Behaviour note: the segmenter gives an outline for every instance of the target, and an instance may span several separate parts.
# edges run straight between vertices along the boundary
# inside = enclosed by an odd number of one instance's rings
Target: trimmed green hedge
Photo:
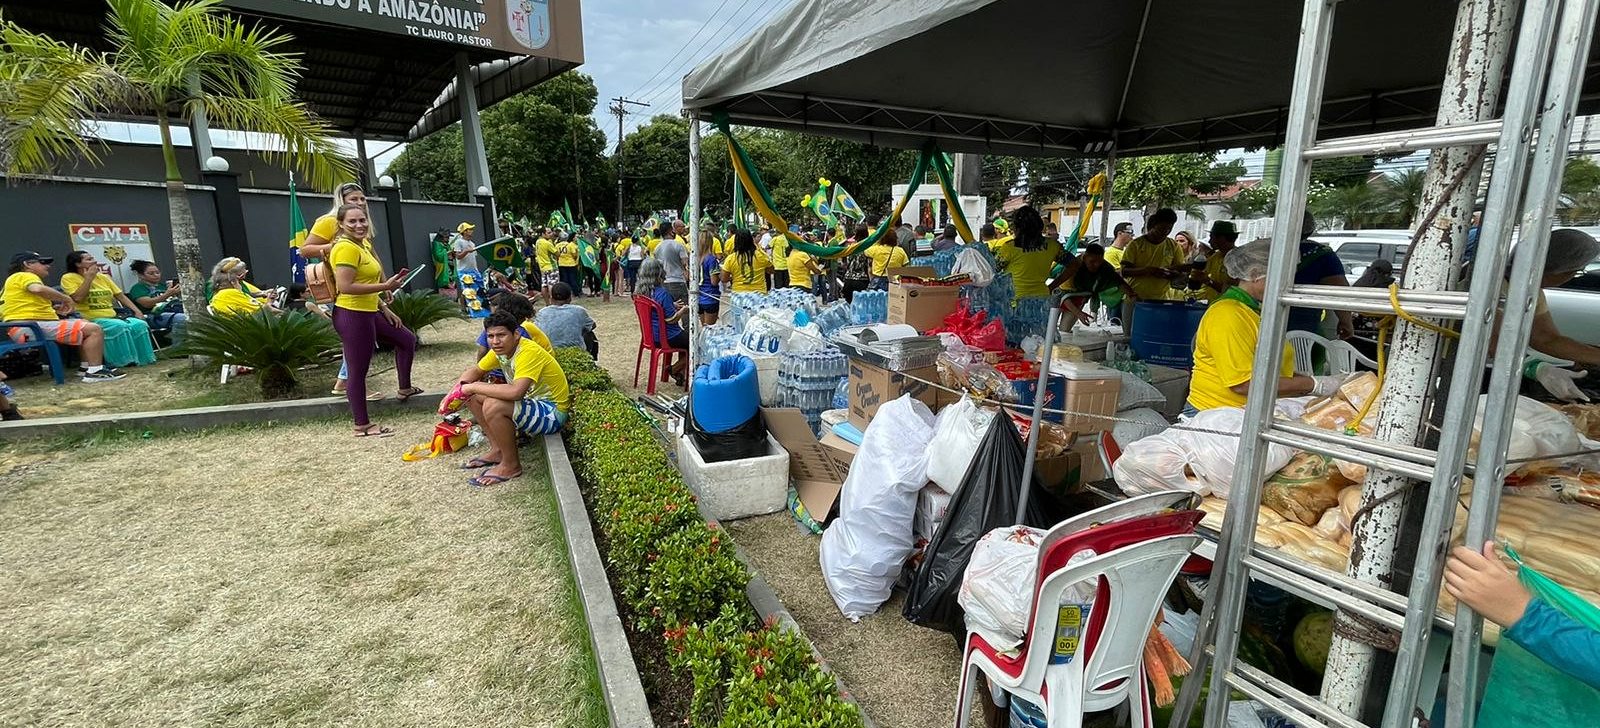
[[[650,421],[582,349],[557,350],[573,393],[574,409],[568,444],[578,478],[588,492],[614,583],[639,634],[659,634],[666,644],[670,669],[693,679],[688,719],[695,726],[772,726],[786,728],[816,728],[861,725],[858,708],[839,697],[834,680],[812,658],[808,644],[798,636],[772,625],[757,625],[743,591],[751,576],[736,556],[730,539],[698,513],[693,495],[655,437]]]

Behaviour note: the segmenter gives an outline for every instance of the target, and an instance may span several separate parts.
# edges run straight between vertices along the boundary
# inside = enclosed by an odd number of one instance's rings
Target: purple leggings
[[[415,335],[407,329],[390,324],[380,312],[353,311],[335,306],[333,313],[333,325],[342,342],[343,356],[349,375],[346,393],[356,426],[363,427],[369,424],[367,405],[366,377],[377,342],[382,341],[391,345],[394,349],[399,389],[411,389],[411,369],[417,342]]]

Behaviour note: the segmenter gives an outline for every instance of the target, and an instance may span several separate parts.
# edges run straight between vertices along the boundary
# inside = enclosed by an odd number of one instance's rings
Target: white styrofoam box
[[[706,464],[689,436],[679,436],[677,450],[678,466],[685,482],[697,495],[703,508],[711,517],[721,521],[777,512],[785,509],[790,474],[789,453],[768,434],[768,454],[758,457]]]
[[[1190,380],[1190,371],[1158,365],[1148,365],[1148,372],[1152,383],[1166,398],[1166,406],[1155,408],[1170,419],[1175,419],[1182,411],[1187,399]]]
[[[762,406],[777,406],[778,372],[781,356],[757,355],[748,357],[756,364],[760,399]]]
[[[934,485],[929,485],[919,491],[914,523],[914,535],[931,540],[938,527],[942,523],[953,496]]]

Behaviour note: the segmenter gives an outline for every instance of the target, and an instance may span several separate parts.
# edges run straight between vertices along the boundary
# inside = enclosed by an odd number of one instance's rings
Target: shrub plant
[[[650,420],[582,350],[566,349],[555,352],[573,390],[574,414],[568,442],[576,473],[586,490],[614,583],[639,634],[659,635],[667,647],[668,668],[690,678],[694,686],[686,718],[694,726],[775,726],[783,728],[827,728],[861,725],[858,709],[839,695],[834,680],[815,661],[806,641],[774,625],[757,625],[743,594],[750,577],[727,535],[698,514],[694,497],[656,438]]]

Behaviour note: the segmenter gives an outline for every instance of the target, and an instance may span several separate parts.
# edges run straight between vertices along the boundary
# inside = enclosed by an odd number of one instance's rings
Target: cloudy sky
[[[595,78],[600,98],[594,118],[612,146],[616,143],[617,119],[609,110],[611,99],[619,96],[651,104],[647,107],[630,106],[624,129],[628,132],[657,113],[676,114],[680,108],[681,78],[702,61],[738,42],[794,0],[584,0],[582,7],[586,61],[579,70]],[[113,122],[100,123],[100,133],[108,139],[146,143],[160,142],[154,126]],[[226,148],[260,147],[261,137],[213,130],[213,145]],[[368,151],[376,156],[380,172],[404,149],[385,142],[369,144]],[[189,145],[187,129],[175,130],[175,143]]]

